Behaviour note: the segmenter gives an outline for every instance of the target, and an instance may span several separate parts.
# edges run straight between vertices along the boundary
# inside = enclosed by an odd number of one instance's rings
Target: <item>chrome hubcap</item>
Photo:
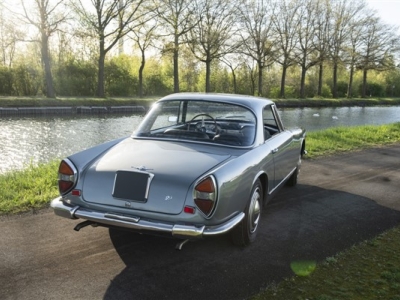
[[[250,233],[254,233],[256,230],[259,222],[261,210],[261,204],[260,206],[261,198],[260,189],[257,187],[254,191],[252,195],[251,201],[249,209],[249,227]]]

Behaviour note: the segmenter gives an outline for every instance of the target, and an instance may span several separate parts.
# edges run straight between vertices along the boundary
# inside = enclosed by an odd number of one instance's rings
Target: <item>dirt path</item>
[[[0,222],[0,299],[203,299],[244,299],[270,284],[292,275],[290,263],[297,260],[309,260],[320,261],[361,241],[372,237],[400,223],[400,144],[321,159],[304,161],[298,187],[284,188],[264,210],[259,234],[256,243],[244,249],[232,246],[227,236],[186,244],[182,251],[174,250],[175,240],[146,236],[100,228],[86,228],[79,232],[72,231],[75,222],[57,217],[48,209],[37,214],[2,218]]]

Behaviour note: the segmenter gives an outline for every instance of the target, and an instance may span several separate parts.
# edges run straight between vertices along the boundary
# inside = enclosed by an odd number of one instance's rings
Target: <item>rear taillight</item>
[[[59,190],[60,194],[65,194],[67,193],[75,186],[77,178],[77,171],[76,169],[70,160],[66,159],[60,162],[58,173],[58,182]]]
[[[194,189],[194,201],[198,209],[207,217],[211,215],[215,206],[217,197],[216,185],[215,181],[213,177],[210,176],[197,183]]]

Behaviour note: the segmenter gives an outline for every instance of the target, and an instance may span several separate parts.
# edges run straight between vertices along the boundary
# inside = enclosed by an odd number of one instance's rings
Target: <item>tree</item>
[[[138,76],[139,81],[138,92],[138,97],[143,97],[143,71],[145,66],[146,60],[145,53],[149,46],[151,46],[154,38],[154,31],[158,24],[155,22],[152,23],[148,22],[139,21],[139,27],[132,31],[132,33],[129,37],[133,40],[139,49],[141,54],[141,59]]]
[[[79,21],[86,30],[88,34],[94,34],[98,41],[99,52],[98,61],[98,78],[97,97],[105,97],[104,72],[104,64],[107,53],[117,44],[119,40],[127,34],[133,27],[129,28],[130,25],[144,16],[138,11],[144,1],[145,0],[125,0],[123,3],[118,0],[90,0],[91,8],[89,7],[86,0],[84,5],[82,0],[72,0],[72,7],[79,17]]]
[[[22,16],[24,21],[29,24],[34,26],[39,32],[40,36],[39,40],[35,40],[40,43],[41,55],[41,60],[44,72],[46,96],[49,98],[55,98],[55,93],[51,68],[51,59],[49,51],[49,40],[52,34],[58,30],[59,25],[66,20],[66,14],[61,11],[61,6],[65,0],[59,0],[53,4],[52,4],[50,0],[34,0],[32,4],[27,8],[28,0],[20,0],[23,8],[23,15],[19,14],[17,15]]]
[[[23,39],[24,33],[15,26],[15,23],[9,16],[6,20],[4,13],[3,7],[0,7],[0,40],[1,60],[2,64],[10,69],[12,66],[14,57],[16,50],[16,46],[17,42]]]
[[[305,98],[305,83],[306,73],[308,69],[309,69],[318,63],[318,58],[314,44],[316,34],[315,17],[316,12],[317,8],[314,0],[305,0],[303,4],[298,11],[298,17],[300,21],[297,30],[298,42],[294,50],[295,54],[295,59],[301,68],[300,96],[300,98]]]
[[[315,47],[317,52],[318,58],[318,80],[317,95],[322,96],[323,77],[324,71],[324,64],[327,58],[328,54],[328,49],[329,45],[328,41],[329,37],[329,24],[331,16],[331,11],[329,3],[329,0],[316,0],[315,24],[316,30],[316,38],[314,47]]]
[[[206,65],[206,76],[205,91],[210,93],[211,89],[210,79],[211,73],[211,64],[214,60],[219,59],[225,55],[232,52],[237,48],[237,44],[232,42],[232,37],[235,33],[235,13],[233,12],[234,8],[231,2],[223,0],[200,0],[197,4],[195,14],[199,21],[188,33],[188,42],[191,50],[195,57]]]
[[[229,67],[230,70],[232,75],[233,87],[233,93],[236,94],[237,92],[237,78],[236,71],[240,64],[235,57],[236,56],[230,55],[225,55],[227,56],[220,58],[221,62],[222,62]]]
[[[350,28],[351,22],[355,17],[362,9],[366,5],[364,0],[356,0],[352,1],[344,0],[337,0],[332,2],[332,17],[330,26],[329,47],[330,56],[333,67],[333,80],[332,93],[334,98],[338,98],[338,91],[337,87],[338,77],[338,69],[339,65],[343,62],[343,52],[350,35]]]
[[[174,86],[174,92],[176,93],[180,91],[179,82],[179,51],[180,45],[184,43],[183,36],[187,34],[196,24],[196,22],[193,17],[193,1],[187,0],[153,0],[155,9],[163,27],[163,32],[160,32],[160,36],[165,36],[172,37],[173,41],[170,45],[173,45],[163,51],[171,51],[173,54]]]
[[[241,46],[242,50],[240,52],[252,58],[257,63],[258,73],[258,94],[259,96],[263,95],[263,72],[264,68],[272,64],[274,60],[274,47],[272,29],[272,16],[274,13],[274,3],[270,0],[249,0],[244,2],[240,9],[240,18],[243,28],[240,32],[240,36],[242,40]]]
[[[362,92],[362,97],[366,98],[367,80],[367,74],[369,70],[384,70],[393,69],[394,67],[393,53],[399,50],[399,37],[395,32],[394,27],[381,23],[379,18],[371,18],[365,28],[365,32],[362,36],[361,40],[360,55],[360,62],[359,69],[361,69],[363,73]]]
[[[359,52],[363,35],[367,24],[373,17],[373,13],[368,13],[365,15],[361,15],[361,14],[357,16],[351,21],[349,26],[350,30],[349,38],[349,42],[347,47],[345,47],[344,58],[345,62],[349,65],[349,78],[347,92],[347,97],[351,99],[353,92],[353,84],[354,74],[358,63],[360,58],[360,54]]]
[[[279,12],[273,16],[273,24],[276,35],[276,41],[278,52],[276,62],[282,66],[282,71],[280,93],[281,98],[285,98],[285,85],[287,69],[295,63],[293,55],[293,51],[298,41],[297,29],[300,23],[300,18],[297,13],[300,7],[301,3],[295,0],[282,0],[279,4]]]

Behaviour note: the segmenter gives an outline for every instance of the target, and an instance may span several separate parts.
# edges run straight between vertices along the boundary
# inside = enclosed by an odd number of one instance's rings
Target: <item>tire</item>
[[[253,186],[251,191],[250,198],[247,205],[245,209],[245,216],[241,222],[234,228],[232,230],[231,235],[233,244],[240,246],[246,246],[250,244],[255,241],[262,209],[263,201],[263,189],[260,180],[258,179]]]
[[[300,173],[301,162],[302,158],[300,154],[296,169],[295,170],[288,180],[287,183],[287,185],[293,187],[297,185],[299,173]]]

